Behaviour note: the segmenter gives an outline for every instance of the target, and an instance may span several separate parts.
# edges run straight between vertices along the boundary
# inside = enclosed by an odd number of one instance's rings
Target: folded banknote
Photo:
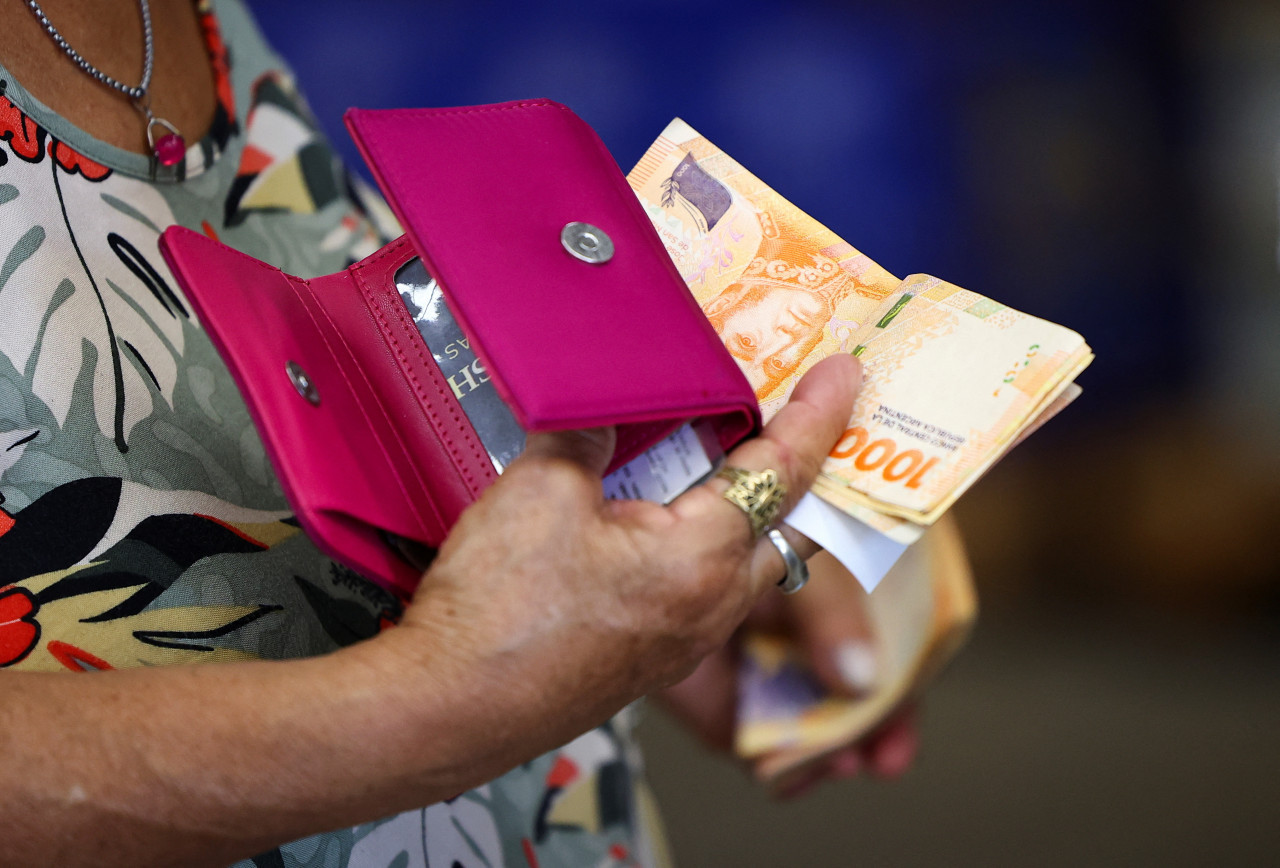
[[[838,351],[856,354],[864,364],[864,384],[845,432],[830,455],[813,490],[823,500],[899,542],[910,544],[1013,445],[1079,393],[1072,382],[1094,357],[1085,341],[1072,330],[1022,313],[934,277],[914,274],[902,281],[792,204],[679,119],[672,122],[627,176],[684,279],[756,391],[766,419],[784,403],[799,377],[817,361]]]
[[[866,597],[866,614],[876,637],[876,676],[870,689],[856,699],[832,695],[822,688],[796,645],[783,636],[754,633],[743,639],[734,751],[749,764],[755,777],[771,788],[783,790],[830,754],[869,735],[918,694],[964,644],[977,615],[977,601],[966,555],[954,524],[943,520],[930,529],[892,568],[877,589]]]

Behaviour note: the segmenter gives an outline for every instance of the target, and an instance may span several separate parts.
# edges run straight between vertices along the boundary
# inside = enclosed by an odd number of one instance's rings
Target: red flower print
[[[68,643],[57,640],[51,640],[46,647],[49,653],[67,669],[78,672],[105,671],[115,669],[111,664],[92,654]]]
[[[48,146],[49,155],[64,169],[70,173],[78,172],[88,180],[95,181],[101,180],[110,174],[111,170],[95,161],[89,159],[61,141],[51,139]]]
[[[0,141],[7,141],[13,153],[28,162],[39,162],[43,157],[44,130],[28,117],[6,97],[0,96]]]
[[[0,589],[0,667],[10,666],[23,660],[34,648],[39,640],[41,629],[39,624],[33,617],[39,606],[27,590],[13,586]]]
[[[202,7],[199,11],[200,25],[215,78],[215,88],[218,100],[229,118],[235,118],[234,96],[230,76],[230,66],[228,49],[222,39],[216,18],[210,9],[201,3]]]

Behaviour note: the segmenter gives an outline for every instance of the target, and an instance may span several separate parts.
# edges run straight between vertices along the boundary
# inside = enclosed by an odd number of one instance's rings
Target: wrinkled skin
[[[686,493],[668,507],[641,501],[605,501],[599,478],[612,453],[612,430],[531,436],[526,452],[464,516],[442,548],[405,618],[406,633],[421,628],[425,646],[438,650],[443,638],[459,665],[492,681],[493,691],[531,709],[526,725],[546,734],[548,748],[604,720],[632,700],[685,679],[707,655],[723,647],[763,593],[771,593],[784,568],[776,551],[766,541],[752,541],[746,517],[719,495],[729,484],[717,478]],[[847,419],[861,374],[853,359],[841,356],[815,367],[761,436],[736,448],[728,463],[750,469],[775,468],[788,488],[787,509],[807,490]],[[812,542],[787,530],[802,556],[817,551]]]

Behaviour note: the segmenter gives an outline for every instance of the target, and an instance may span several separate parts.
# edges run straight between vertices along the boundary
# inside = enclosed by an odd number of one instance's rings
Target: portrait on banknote
[[[793,376],[821,341],[840,301],[852,290],[853,279],[834,261],[790,239],[763,236],[759,250],[738,278],[701,306],[732,355],[739,360],[759,400],[767,400],[781,384]]]

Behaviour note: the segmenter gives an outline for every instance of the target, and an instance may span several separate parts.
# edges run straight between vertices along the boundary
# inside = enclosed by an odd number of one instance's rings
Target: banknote
[[[748,632],[743,638],[735,748],[761,782],[781,790],[826,756],[866,737],[921,691],[964,644],[978,611],[972,577],[959,535],[953,523],[942,521],[930,528],[918,545],[911,546],[864,605],[876,639],[877,677],[869,691],[857,697],[837,696],[826,691],[814,676],[799,648],[784,636]]]
[[[839,351],[857,355],[864,364],[864,385],[845,433],[830,455],[813,490],[822,499],[899,542],[911,543],[1051,408],[1056,412],[1076,375],[1093,359],[1090,349],[1078,334],[925,274],[901,280],[795,206],[678,118],[672,122],[627,176],[683,278],[755,390],[766,420],[781,407],[800,376],[817,361]]]
[[[767,419],[781,406],[800,375],[822,357],[855,349],[854,336],[900,285],[900,280],[775,192],[680,120],[671,123],[627,176],[683,278],[751,382]]]
[[[1062,393],[1092,356],[1082,338],[1071,330],[1013,310],[980,295],[926,275],[914,275],[901,282],[897,296],[882,318],[859,329],[853,353],[864,361],[865,382],[857,400],[850,425],[824,465],[817,491],[924,525],[932,523]]]

